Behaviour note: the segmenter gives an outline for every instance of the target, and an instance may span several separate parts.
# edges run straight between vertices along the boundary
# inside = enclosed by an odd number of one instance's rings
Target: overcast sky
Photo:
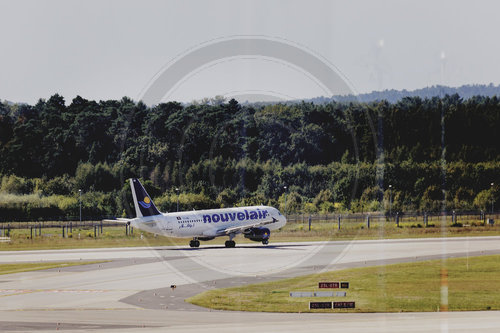
[[[59,0],[0,0],[0,99],[32,103],[56,93],[62,94],[68,102],[77,95],[90,99],[118,99],[126,95],[138,100],[155,76],[191,50],[231,36],[258,36],[286,41],[307,51],[335,67],[354,91],[360,93],[384,89],[415,89],[442,83],[448,85],[500,83],[500,45],[498,41],[500,1],[421,0],[417,1],[390,0],[342,1],[211,1]],[[234,57],[195,68],[164,99],[187,101],[217,94],[258,93],[297,98],[304,98],[326,94],[315,78],[295,64],[288,64],[282,59],[251,57]]]

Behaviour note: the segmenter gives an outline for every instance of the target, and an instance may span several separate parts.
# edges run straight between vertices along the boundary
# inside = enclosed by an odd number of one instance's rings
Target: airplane
[[[286,218],[276,208],[268,206],[254,206],[178,212],[160,213],[143,186],[137,178],[130,178],[130,184],[137,218],[119,218],[115,220],[102,220],[106,222],[117,222],[126,223],[135,228],[155,234],[171,237],[186,238],[193,237],[189,243],[190,247],[196,248],[200,246],[200,241],[207,241],[216,237],[227,236],[230,238],[225,243],[225,248],[234,248],[236,244],[233,239],[238,234],[243,234],[245,238],[267,245],[269,242],[271,231],[283,227],[286,223]]]

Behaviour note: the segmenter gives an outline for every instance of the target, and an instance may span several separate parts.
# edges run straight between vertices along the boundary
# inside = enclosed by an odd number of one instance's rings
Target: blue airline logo
[[[151,207],[151,202],[150,198],[146,196],[143,201],[139,201],[139,203],[143,208],[147,209]]]
[[[252,210],[250,211],[246,210],[238,212],[223,213],[211,214],[203,215],[203,223],[210,223],[225,222],[239,220],[248,220],[261,219],[266,218],[269,214],[267,210],[262,210],[258,209],[256,210]]]

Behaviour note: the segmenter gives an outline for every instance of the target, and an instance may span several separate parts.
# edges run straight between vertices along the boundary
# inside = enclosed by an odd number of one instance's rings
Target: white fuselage
[[[217,209],[194,211],[188,211],[169,213],[164,213],[160,215],[136,218],[130,221],[132,227],[149,232],[171,237],[214,237],[226,235],[223,231],[230,228],[242,227],[247,225],[250,227],[260,222],[273,221],[273,217],[275,222],[267,224],[263,226],[273,231],[282,227],[286,224],[286,218],[275,208],[267,206],[252,206],[248,207],[240,207]]]

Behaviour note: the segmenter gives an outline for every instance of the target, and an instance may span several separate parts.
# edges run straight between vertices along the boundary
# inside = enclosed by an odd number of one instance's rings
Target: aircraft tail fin
[[[144,217],[158,215],[162,214],[158,210],[142,185],[138,179],[132,178],[130,181],[131,188],[137,217]]]

